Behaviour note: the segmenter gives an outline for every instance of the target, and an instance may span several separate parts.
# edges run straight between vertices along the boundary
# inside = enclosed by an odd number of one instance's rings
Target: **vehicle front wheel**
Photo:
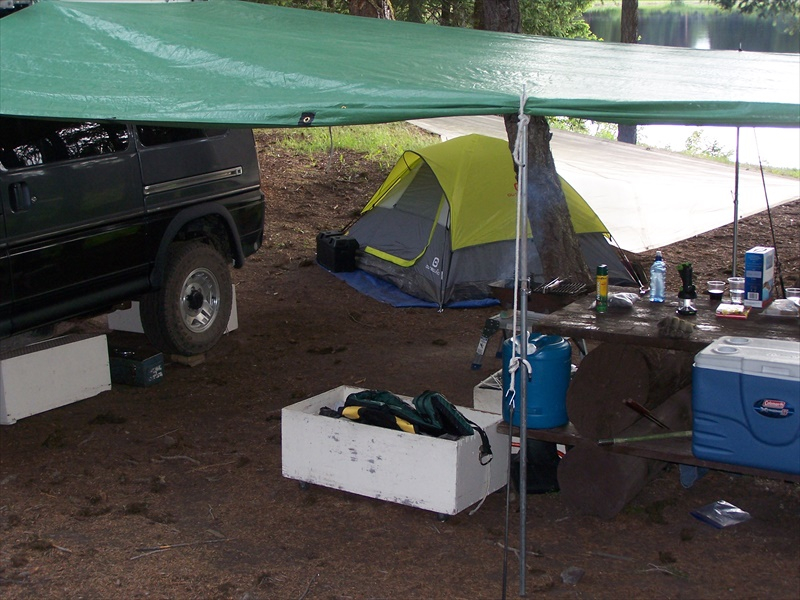
[[[217,250],[209,245],[198,241],[173,243],[168,251],[161,288],[145,296],[140,305],[140,316],[145,333],[152,344],[163,352],[187,356],[201,354],[212,348],[224,334],[232,309],[232,292],[229,266]]]

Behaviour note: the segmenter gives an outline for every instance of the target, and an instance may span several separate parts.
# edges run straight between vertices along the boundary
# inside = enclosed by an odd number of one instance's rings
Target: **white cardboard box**
[[[774,273],[775,253],[774,248],[758,246],[748,250],[745,254],[745,290],[744,305],[759,308],[764,308],[772,302],[774,295]]]
[[[282,409],[282,472],[285,477],[378,499],[415,507],[445,515],[455,515],[507,484],[508,461],[507,436],[498,432],[499,416],[458,407],[464,415],[485,430],[493,450],[493,459],[486,465],[481,465],[479,459],[480,436],[476,434],[456,440],[448,440],[393,430],[319,415],[320,407],[333,408],[342,403],[350,393],[359,392],[360,388],[342,386]]]
[[[23,418],[94,396],[111,388],[108,349],[105,335],[69,335],[34,344],[6,353],[0,357],[0,424],[9,425]]]
[[[107,316],[108,327],[113,330],[137,333],[144,333],[139,312],[139,301],[132,301],[130,308],[111,312]],[[238,315],[235,284],[232,288],[232,308],[230,317],[226,327],[225,334],[232,332],[238,328]]]
[[[498,370],[478,384],[473,391],[473,405],[474,409],[499,415],[502,414],[502,370]]]

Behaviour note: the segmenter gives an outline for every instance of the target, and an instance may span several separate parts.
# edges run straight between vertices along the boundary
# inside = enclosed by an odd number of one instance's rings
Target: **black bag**
[[[482,442],[479,458],[481,464],[488,464],[492,458],[492,451],[488,437],[483,429],[460,413],[457,408],[438,392],[427,391],[417,397],[409,404],[390,392],[381,390],[364,390],[347,396],[339,415],[355,421],[391,429],[440,437],[448,435],[454,438],[471,435],[477,430]]]
[[[526,447],[526,488],[528,494],[539,494],[555,492],[559,491],[557,476],[557,470],[560,460],[555,443],[532,439],[528,439]],[[517,453],[511,460],[511,477],[516,490],[520,492],[520,457]]]

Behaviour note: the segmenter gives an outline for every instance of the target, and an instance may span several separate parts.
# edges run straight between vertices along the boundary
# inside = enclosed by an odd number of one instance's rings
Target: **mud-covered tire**
[[[198,241],[173,243],[169,248],[160,289],[145,296],[140,303],[140,316],[144,330],[151,344],[165,353],[189,356],[205,353],[215,345],[224,333],[232,311],[232,292],[229,265],[217,250],[209,245]]]

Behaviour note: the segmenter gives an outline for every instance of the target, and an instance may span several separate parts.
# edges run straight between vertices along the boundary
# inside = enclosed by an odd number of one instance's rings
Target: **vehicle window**
[[[227,131],[226,129],[210,128],[192,128],[176,127],[154,126],[136,126],[137,134],[142,145],[146,147],[204,138],[222,135]]]
[[[129,142],[129,133],[126,124],[112,123],[51,121],[8,117],[0,117],[0,165],[6,169],[11,169],[48,164],[61,161],[105,155],[125,150]]]

